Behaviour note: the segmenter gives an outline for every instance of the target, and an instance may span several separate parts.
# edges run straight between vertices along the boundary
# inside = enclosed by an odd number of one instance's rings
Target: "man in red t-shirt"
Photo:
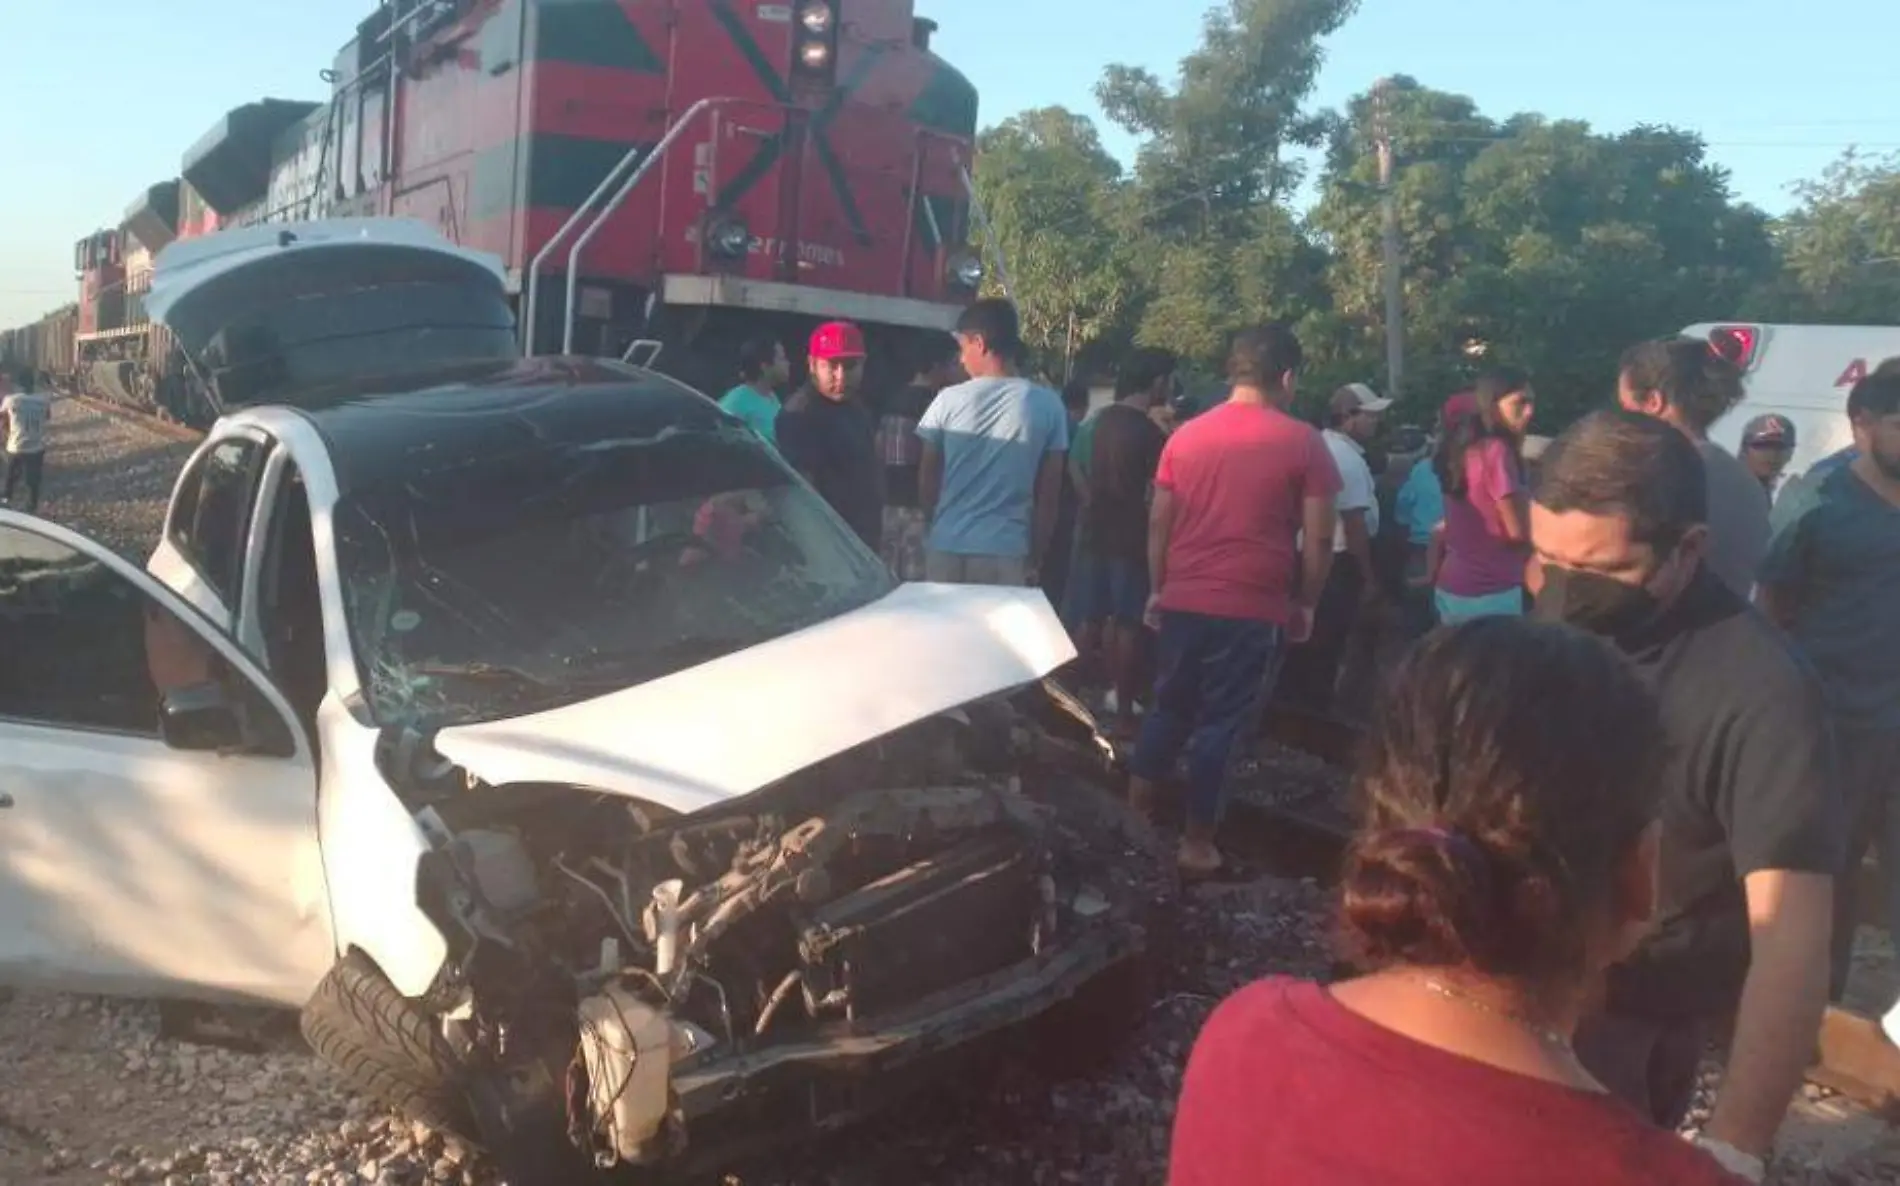
[[[1186,750],[1189,811],[1178,862],[1189,876],[1217,873],[1222,862],[1214,841],[1223,806],[1226,777],[1235,744],[1251,735],[1286,641],[1302,641],[1311,633],[1312,600],[1324,586],[1330,569],[1340,477],[1319,432],[1286,414],[1304,354],[1295,335],[1283,326],[1269,325],[1237,334],[1227,363],[1232,392],[1227,403],[1186,422],[1170,437],[1159,462],[1149,525],[1148,554],[1154,592],[1149,601],[1147,620],[1158,633],[1158,674],[1155,698],[1131,762],[1131,799],[1140,811],[1152,810],[1159,785]]]

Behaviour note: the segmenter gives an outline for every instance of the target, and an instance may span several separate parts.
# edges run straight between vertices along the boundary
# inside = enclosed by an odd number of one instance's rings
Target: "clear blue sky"
[[[1774,211],[1788,207],[1788,184],[1816,174],[1851,143],[1877,151],[1900,146],[1900,81],[1882,55],[1900,40],[1900,4],[1877,0],[1364,0],[1360,14],[1332,41],[1316,100],[1335,105],[1386,73],[1410,73],[1430,86],[1471,95],[1488,115],[1535,109],[1617,130],[1640,122],[1670,123],[1703,131],[1743,197]],[[228,108],[261,96],[321,98],[317,75],[371,7],[371,0],[0,0],[0,44],[7,48],[0,128],[0,325],[18,324],[71,297],[70,245],[89,230],[115,222],[142,187],[175,173],[183,151]],[[1097,114],[1091,90],[1104,65],[1115,60],[1147,65],[1166,77],[1198,39],[1200,0],[918,0],[919,10],[941,22],[938,49],[967,72],[981,90],[986,125],[1024,107],[1061,103]],[[1126,158],[1134,145],[1112,132],[1108,144]]]

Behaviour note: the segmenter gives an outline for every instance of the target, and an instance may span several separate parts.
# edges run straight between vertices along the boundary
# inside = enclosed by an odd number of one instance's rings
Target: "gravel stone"
[[[162,531],[164,511],[179,471],[194,446],[157,435],[136,422],[103,412],[74,399],[55,399],[40,515],[75,528],[143,564]]]

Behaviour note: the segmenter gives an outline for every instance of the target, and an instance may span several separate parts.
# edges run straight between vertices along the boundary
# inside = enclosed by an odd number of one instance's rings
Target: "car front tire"
[[[472,1140],[474,1132],[461,1063],[432,1019],[409,999],[401,995],[370,959],[353,950],[335,965],[301,1013],[301,1031],[313,1051],[340,1074],[350,1088],[444,1134]]]

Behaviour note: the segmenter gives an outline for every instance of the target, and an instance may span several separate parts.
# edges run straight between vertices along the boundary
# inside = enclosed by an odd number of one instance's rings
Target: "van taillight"
[[[1711,347],[1715,352],[1733,363],[1745,373],[1755,360],[1761,339],[1760,329],[1753,326],[1719,326],[1710,331],[1709,338]]]

